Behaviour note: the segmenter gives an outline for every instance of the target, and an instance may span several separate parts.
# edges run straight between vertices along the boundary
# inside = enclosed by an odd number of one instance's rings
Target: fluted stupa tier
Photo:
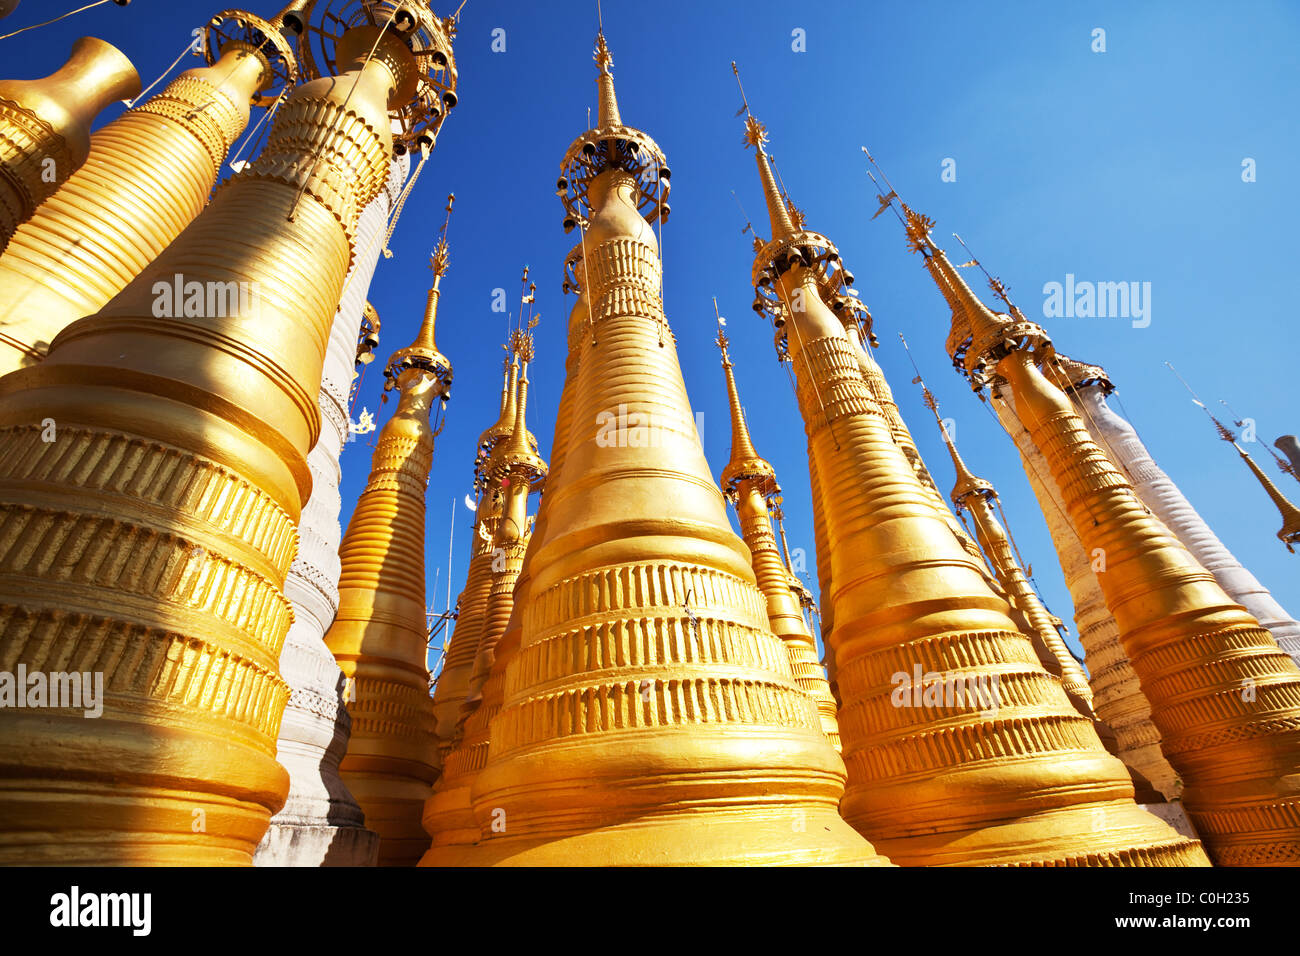
[[[462,865],[474,861],[473,847],[483,834],[473,813],[472,794],[474,780],[486,764],[489,751],[491,720],[499,713],[503,703],[506,668],[520,648],[523,609],[529,605],[531,590],[530,563],[538,542],[545,540],[546,515],[542,510],[535,522],[513,590],[510,616],[495,650],[492,666],[475,703],[466,700],[456,748],[445,759],[444,770],[425,812],[425,827],[433,838],[433,845],[420,864],[436,866]],[[573,393],[565,390],[561,395],[551,447],[552,457],[548,480],[554,483],[564,460],[572,417]],[[584,298],[580,294],[570,314],[566,378],[577,373],[578,351],[573,344],[589,329]],[[457,847],[471,847],[463,853]]]
[[[436,348],[435,330],[441,278],[448,265],[445,237],[433,257],[434,279],[420,331],[412,345],[393,354],[387,372],[386,390],[399,390],[397,409],[378,435],[369,480],[356,505],[340,549],[341,568],[339,610],[325,640],[348,680],[352,735],[341,767],[343,778],[362,806],[368,827],[380,834],[379,865],[414,866],[428,845],[420,817],[437,773],[437,742],[433,704],[428,693],[427,642],[425,607],[425,494],[433,456],[435,432],[429,419],[436,405],[447,402],[452,378],[451,364]]]
[[[358,351],[358,339],[370,284],[379,259],[390,212],[404,186],[410,158],[403,154],[392,161],[386,186],[363,210],[357,224],[356,254],[330,333],[317,401],[322,421],[321,435],[307,459],[312,478],[312,492],[299,520],[299,547],[284,587],[295,613],[280,660],[281,672],[290,689],[277,743],[277,759],[290,774],[290,789],[284,808],[276,814],[255,855],[256,866],[338,866],[373,865],[378,849],[378,837],[364,826],[362,810],[339,776],[339,765],[347,747],[352,722],[343,700],[343,674],[322,639],[338,608],[341,452],[349,436],[349,393]]]
[[[843,764],[821,731],[816,708],[796,685],[783,642],[772,632],[746,549],[727,522],[724,498],[709,476],[661,302],[661,264],[651,223],[666,214],[666,162],[653,140],[618,119],[604,36],[598,39],[599,124],[572,144],[563,165],[570,221],[584,226],[578,275],[590,312],[586,328],[570,344],[581,354],[563,390],[572,408],[563,462],[548,488],[514,605],[523,608],[519,645],[507,664],[502,709],[491,722],[489,760],[473,784],[473,805],[483,838],[463,859],[486,863],[608,865],[884,862],[835,812],[843,788]]]
[[[504,498],[499,481],[490,483],[484,469],[493,452],[510,434],[513,427],[518,371],[518,361],[505,362],[500,410],[497,421],[480,435],[475,462],[475,485],[478,501],[472,532],[471,553],[465,585],[457,601],[458,612],[455,629],[448,644],[433,695],[440,752],[443,756],[452,747],[462,723],[462,711],[474,665],[494,577],[495,533],[500,522]]]
[[[500,708],[500,677],[504,663],[499,645],[515,610],[515,592],[532,532],[526,506],[531,492],[542,488],[548,470],[526,425],[528,379],[526,370],[534,349],[532,337],[525,329],[512,334],[509,392],[503,398],[502,409],[513,413],[508,432],[497,442],[501,421],[486,433],[496,446],[479,469],[485,484],[500,501],[492,536],[487,576],[489,589],[459,719],[443,764],[443,771],[424,810],[423,825],[434,840],[421,865],[444,865],[453,861],[451,847],[476,843],[481,836],[472,809],[472,785],[487,756],[489,720]],[[521,362],[523,375],[515,380]]]
[[[44,79],[29,81],[0,80],[0,253],[4,250],[16,230],[85,163],[90,151],[90,126],[97,115],[114,101],[138,95],[141,88],[139,77],[129,60],[111,44],[88,36],[75,42],[70,58],[60,70]]]
[[[4,669],[43,670],[70,664],[104,673],[104,716],[88,723],[75,711],[8,714],[0,745],[0,771],[9,782],[0,797],[0,859],[68,863],[246,863],[287,794],[288,776],[273,758],[287,691],[277,663],[293,613],[282,589],[297,546],[295,524],[312,485],[306,457],[321,431],[317,397],[328,337],[350,261],[357,215],[382,188],[392,155],[389,106],[405,100],[415,72],[414,56],[399,38],[351,30],[337,50],[341,74],[302,85],[283,103],[261,158],[227,184],[158,259],[99,312],[61,331],[44,362],[0,378],[0,643]],[[160,317],[158,308],[179,282],[206,291],[204,307]],[[376,58],[364,60],[378,38]]]
[[[1131,424],[1110,407],[1105,398],[1114,388],[1102,368],[1073,361],[1058,354],[1052,364],[1052,381],[1066,390],[1092,435],[1130,481],[1142,501],[1187,548],[1205,569],[1211,572],[1227,594],[1259,620],[1294,660],[1300,661],[1300,624],[1287,613],[1264,585],[1237,560],[1198,513],[1167,474],[1155,462]]]
[[[764,596],[771,630],[785,643],[793,673],[800,688],[816,705],[823,732],[838,752],[840,747],[835,698],[831,693],[826,674],[818,658],[816,644],[790,582],[791,574],[777,545],[768,504],[770,499],[779,506],[781,494],[772,465],[756,453],[741,405],[725,335],[720,329],[718,337],[729,400],[732,435],[731,456],[720,478],[724,494],[736,509],[743,538],[750,551],[751,563],[758,585]]]
[[[976,387],[1006,383],[1018,416],[1045,457],[1073,526],[1086,551],[1105,562],[1096,575],[1162,737],[1162,751],[1184,781],[1183,805],[1215,862],[1221,865],[1300,864],[1300,670],[1252,615],[1232,600],[1184,546],[1153,516],[1092,436],[1069,398],[1041,370],[1053,357],[1046,332],[1009,304],[1010,313],[994,313],[977,298],[944,254],[929,238],[930,220],[904,207],[909,239],[953,309],[953,323],[947,340],[948,352]]]
[[[268,23],[250,14],[237,12],[248,24],[248,35],[210,46],[220,57],[213,65],[184,72],[156,95],[99,129],[90,140],[89,160],[15,234],[0,260],[0,374],[41,360],[56,335],[76,319],[97,312],[148,266],[204,210],[232,144],[247,129],[252,101],[278,81],[291,83],[298,71],[290,42],[281,34],[279,17]]]
[[[789,355],[817,470],[831,570],[822,601],[833,610],[832,643],[841,698],[840,729],[850,779],[840,812],[896,863],[915,865],[1205,865],[1202,850],[1133,802],[1133,787],[1121,763],[1105,751],[1090,720],[1072,706],[1059,680],[1046,673],[1029,639],[1016,629],[1007,603],[988,585],[982,563],[958,543],[894,436],[883,411],[862,377],[858,352],[822,296],[840,287],[838,253],[829,239],[795,226],[763,149],[767,132],[751,115],[745,140],[754,147],[774,237],[756,257],[753,279],[760,306],[778,322],[778,352]]]
[[[1119,636],[1119,628],[1109,610],[1092,566],[1093,560],[1070,525],[1061,496],[1044,457],[1014,413],[1014,404],[1006,389],[992,389],[991,402],[1000,423],[1016,444],[1027,478],[1043,514],[1072,601],[1077,631],[1089,669],[1089,683],[1093,693],[1093,706],[1099,718],[1109,726],[1116,736],[1116,754],[1133,771],[1142,776],[1169,800],[1181,795],[1181,781],[1162,753],[1160,731],[1151,720],[1151,709]]]
[[[1083,669],[1069,652],[1049,612],[1030,583],[1009,534],[996,512],[1001,510],[997,492],[991,483],[971,473],[961,456],[951,435],[938,414],[937,404],[927,387],[925,391],[927,403],[934,413],[954,465],[955,481],[950,497],[959,514],[964,511],[971,514],[977,540],[993,571],[1014,606],[1021,611],[1030,629],[1028,634],[1045,668],[1059,679],[1074,704],[1087,716],[1093,716],[1092,693]]]

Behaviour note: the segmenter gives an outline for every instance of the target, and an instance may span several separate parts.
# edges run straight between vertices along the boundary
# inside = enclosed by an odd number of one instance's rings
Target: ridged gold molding
[[[1029,636],[1045,668],[1060,679],[1068,695],[1085,716],[1093,717],[1092,692],[1083,669],[1069,652],[1049,612],[1030,583],[1007,531],[997,513],[1001,508],[997,491],[991,483],[973,474],[962,458],[950,433],[940,417],[934,395],[925,387],[925,402],[933,412],[954,466],[955,480],[950,496],[958,514],[966,512],[971,515],[977,540],[993,571],[1015,607],[1021,611],[1030,629]]]
[[[274,80],[273,60],[294,69],[292,50],[274,26],[244,13],[250,24],[263,24],[269,38],[265,50],[241,42],[228,43],[215,65],[183,72],[158,94],[99,129],[90,139],[89,159],[15,234],[0,260],[0,374],[40,361],[56,334],[75,320],[98,311],[149,265],[206,206],[231,146],[248,125],[251,101]]]
[[[1300,865],[1300,671],[1257,620],[1229,598],[1215,580],[1148,510],[1091,435],[1070,400],[1038,367],[1053,354],[1047,334],[1011,305],[1009,314],[992,313],[929,238],[930,220],[904,207],[909,237],[954,311],[947,349],[975,386],[1006,383],[1018,416],[1045,457],[1072,524],[1087,552],[1104,563],[1096,567],[1098,580],[1161,734],[1163,753],[1184,780],[1183,805],[1217,865]]]
[[[821,731],[815,706],[796,686],[783,642],[772,633],[744,543],[733,533],[701,448],[660,298],[660,260],[651,222],[661,217],[666,162],[651,138],[618,122],[604,36],[598,38],[600,122],[572,145],[561,168],[578,199],[569,199],[570,214],[590,212],[577,273],[590,310],[590,324],[572,345],[581,351],[574,375],[564,384],[573,404],[564,460],[541,505],[547,538],[528,553],[530,580],[519,645],[506,667],[503,708],[491,721],[489,758],[473,786],[473,806],[484,839],[467,860],[512,865],[863,864],[884,862],[835,812],[843,783],[843,765]]]
[[[767,501],[773,500],[779,508],[781,494],[772,465],[756,453],[740,402],[726,336],[720,329],[718,335],[730,408],[732,439],[730,460],[720,476],[724,495],[737,511],[743,538],[751,553],[751,563],[759,587],[765,597],[771,630],[785,643],[793,673],[800,688],[816,705],[823,732],[837,751],[841,750],[835,701],[798,599],[790,587],[791,574],[778,550]]]
[[[301,85],[282,106],[261,158],[231,181],[159,258],[99,313],[74,323],[58,336],[44,362],[0,378],[0,670],[79,669],[104,673],[104,715],[87,721],[78,710],[5,711],[0,744],[0,862],[103,864],[245,864],[287,792],[287,775],[273,759],[278,726],[288,691],[276,665],[292,614],[282,589],[296,546],[295,520],[311,486],[305,458],[321,427],[316,401],[326,343],[351,256],[351,232],[360,209],[382,188],[392,153],[388,100],[405,92],[388,64],[415,66],[406,45],[389,37],[379,45],[385,56],[361,67],[367,49],[339,50],[342,74]],[[205,307],[202,315],[158,316],[177,275],[215,292],[247,282],[248,309]]]
[[[1121,763],[1105,751],[1088,718],[1072,707],[1060,682],[1044,670],[1032,645],[1008,616],[1009,606],[987,585],[981,563],[959,544],[891,432],[887,418],[862,378],[858,353],[822,297],[825,286],[838,287],[829,239],[795,227],[763,149],[767,131],[751,115],[745,140],[754,147],[774,237],[756,257],[753,276],[760,307],[778,321],[778,350],[788,350],[817,472],[831,571],[821,599],[833,609],[832,643],[841,698],[840,730],[850,781],[840,808],[845,818],[897,863],[908,865],[1012,865],[1057,866],[1205,865],[1200,848],[1133,803],[1133,788]]]
[[[546,517],[544,508],[537,516],[512,592],[510,615],[496,647],[488,676],[475,702],[467,702],[455,749],[444,758],[443,772],[425,809],[424,826],[433,839],[431,848],[421,860],[421,866],[451,866],[472,864],[476,858],[473,846],[483,836],[472,807],[473,784],[488,758],[491,720],[502,708],[506,669],[519,649],[522,630],[522,611],[530,603],[531,585],[530,563],[546,533]],[[564,462],[572,415],[573,393],[565,390],[561,396],[551,445],[552,457],[547,481],[554,482]],[[566,359],[566,377],[576,374],[578,354],[571,346],[588,328],[585,300],[580,294],[570,314],[568,339],[571,348]]]
[[[491,542],[488,578],[490,587],[451,751],[444,760],[443,771],[424,810],[423,825],[434,841],[420,863],[435,866],[440,856],[446,865],[447,847],[476,843],[480,835],[471,807],[471,786],[487,755],[488,721],[500,708],[500,642],[514,613],[516,588],[531,537],[532,524],[526,515],[530,492],[541,490],[548,470],[526,425],[527,391],[527,364],[534,350],[532,336],[520,330],[512,335],[509,392],[503,398],[503,417],[508,408],[512,414],[510,430],[482,468],[484,479],[502,501]],[[499,434],[500,422],[485,435]],[[521,359],[523,376],[517,375]]]
[[[497,421],[480,435],[475,463],[475,483],[479,496],[472,534],[471,554],[465,585],[457,599],[458,616],[433,694],[440,753],[445,754],[452,746],[462,722],[461,710],[472,674],[494,575],[493,569],[494,537],[501,518],[503,496],[499,480],[490,483],[484,469],[494,449],[509,437],[514,421],[518,368],[517,359],[505,362],[500,410]]]
[[[1016,445],[1027,478],[1045,519],[1072,602],[1078,637],[1084,649],[1096,714],[1115,734],[1116,756],[1171,801],[1181,795],[1181,783],[1160,749],[1160,732],[1151,720],[1151,710],[1120,639],[1118,626],[1108,608],[1091,566],[1092,560],[1069,522],[1060,493],[1041,452],[1033,444],[1032,438],[1018,419],[1006,387],[991,390],[990,402],[1000,423]]]
[[[397,409],[378,435],[369,479],[353,512],[340,549],[341,567],[339,612],[324,639],[348,681],[352,734],[341,767],[343,779],[364,811],[367,827],[380,835],[379,866],[414,866],[429,843],[421,824],[421,812],[437,774],[437,741],[433,703],[428,694],[425,603],[425,497],[436,437],[429,419],[434,406],[449,394],[453,369],[436,347],[435,330],[440,280],[447,263],[445,240],[434,255],[434,280],[421,329],[414,343],[390,358],[387,386],[400,391]]]
[[[0,253],[20,226],[85,163],[90,150],[90,127],[95,117],[112,102],[137,95],[142,87],[137,72],[127,58],[111,44],[88,36],[75,42],[70,58],[58,72],[38,81],[0,81]]]

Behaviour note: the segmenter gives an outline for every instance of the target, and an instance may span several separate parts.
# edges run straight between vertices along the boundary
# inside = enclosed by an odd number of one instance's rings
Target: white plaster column
[[[1300,624],[1290,616],[1257,578],[1237,561],[1164,471],[1156,464],[1131,424],[1108,406],[1102,385],[1085,383],[1071,390],[1071,397],[1094,436],[1129,479],[1142,501],[1213,576],[1228,595],[1241,605],[1272,633],[1281,648],[1300,664]]]
[[[363,866],[375,864],[379,837],[364,827],[363,812],[339,776],[338,766],[346,750],[351,722],[343,702],[343,675],[322,640],[338,609],[341,452],[348,435],[348,403],[360,326],[372,278],[382,251],[388,218],[409,172],[409,158],[395,158],[386,188],[363,210],[357,225],[355,258],[331,332],[318,397],[322,420],[321,437],[307,458],[313,481],[311,496],[303,509],[299,526],[300,546],[284,588],[296,614],[281,656],[281,672],[292,690],[279,733],[277,759],[290,773],[290,790],[284,808],[277,814],[254,856],[255,866]]]

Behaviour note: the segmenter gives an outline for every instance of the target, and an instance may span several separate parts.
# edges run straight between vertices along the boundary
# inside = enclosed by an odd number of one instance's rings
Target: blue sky
[[[1281,519],[1260,488],[1162,363],[1170,361],[1216,409],[1221,398],[1257,421],[1261,440],[1300,430],[1288,384],[1295,366],[1293,238],[1282,226],[1300,219],[1300,137],[1294,117],[1300,8],[1288,3],[940,3],[608,2],[603,13],[624,122],[645,129],[665,149],[673,170],[672,216],[664,231],[666,308],[715,478],[727,460],[729,428],[710,299],[716,295],[728,325],[740,388],[757,444],[784,484],[791,545],[805,549],[815,585],[803,424],[763,322],[750,310],[751,248],[731,189],[752,218],[764,213],[751,151],[744,150],[731,60],[738,60],[750,103],[770,130],[772,155],[809,226],[836,241],[875,317],[879,358],[935,479],[946,492],[953,473],[896,336],[903,331],[973,470],[996,483],[1016,539],[1051,609],[1069,619],[1071,606],[1045,527],[1009,440],[950,366],[943,349],[949,313],[891,215],[869,220],[875,206],[859,146],[868,145],[907,202],[936,219],[935,237],[963,261],[950,234],[957,231],[1029,316],[1042,316],[1045,283],[1064,279],[1151,282],[1151,323],[1142,329],[1119,317],[1044,319],[1061,351],[1107,367],[1128,414],[1153,454],[1228,546],[1294,614],[1300,611],[1296,561],[1274,537]],[[429,277],[426,265],[449,190],[457,196],[437,339],[455,366],[457,387],[438,443],[428,499],[427,552],[431,602],[445,604],[449,523],[455,510],[452,601],[464,581],[472,515],[460,501],[470,489],[475,439],[496,416],[505,321],[490,309],[496,287],[514,299],[525,262],[538,284],[538,360],[533,370],[529,423],[547,453],[563,379],[564,327],[571,304],[560,292],[562,258],[577,237],[564,235],[554,184],[563,150],[585,127],[595,100],[595,3],[468,1],[458,37],[459,98],[376,276],[370,297],[384,320],[380,359],[409,342],[419,324]],[[77,36],[95,34],[121,47],[150,83],[218,6],[190,0],[136,0],[125,10],[109,4],[4,45],[4,76],[23,79],[54,71]],[[366,479],[370,450],[362,440],[343,453],[344,522]],[[78,4],[28,2],[1,26],[14,29]],[[384,418],[378,360],[366,376],[360,402]],[[1300,486],[1277,470],[1261,443],[1247,446],[1284,491],[1300,501]],[[941,181],[943,160],[956,160],[956,182]],[[1105,29],[1106,52],[1092,51],[1094,28]],[[495,29],[505,30],[505,53],[491,51]],[[1255,160],[1256,182],[1241,181],[1246,158]],[[803,30],[806,51],[792,50],[794,30]],[[252,12],[274,14],[272,0]]]

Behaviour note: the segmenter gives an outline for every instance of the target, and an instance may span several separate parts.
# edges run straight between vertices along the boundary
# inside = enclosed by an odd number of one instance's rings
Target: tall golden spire
[[[489,593],[472,661],[472,673],[461,701],[459,720],[451,751],[445,757],[443,775],[425,806],[423,823],[434,844],[424,862],[433,863],[447,848],[476,842],[479,835],[472,812],[471,787],[487,753],[487,721],[495,712],[495,705],[488,705],[486,686],[496,666],[498,645],[514,610],[515,590],[530,537],[530,522],[526,515],[529,495],[543,488],[548,468],[537,452],[536,441],[527,428],[528,366],[534,357],[535,345],[531,330],[538,323],[534,317],[527,326],[513,331],[509,343],[513,367],[519,370],[517,397],[510,403],[515,414],[507,436],[492,453],[484,470],[485,481],[505,499],[491,542]],[[493,709],[483,713],[485,705]]]
[[[190,225],[108,305],[64,330],[43,362],[0,377],[0,622],[7,665],[43,671],[68,660],[93,660],[104,675],[104,717],[87,722],[79,711],[8,718],[0,743],[0,820],[19,820],[0,849],[0,860],[23,854],[22,843],[41,846],[47,860],[77,863],[251,863],[251,853],[287,795],[288,776],[275,760],[276,734],[288,693],[278,663],[292,613],[283,588],[296,549],[296,523],[312,483],[306,458],[320,431],[319,393],[325,350],[350,262],[359,212],[384,186],[393,153],[390,114],[401,105],[399,76],[416,75],[416,58],[407,38],[347,29],[334,53],[338,73],[296,87],[279,108],[262,155],[223,187]],[[207,301],[199,315],[158,316],[159,285],[170,288],[178,275],[211,291],[249,290],[255,322],[240,304]],[[80,780],[77,806],[50,797],[70,780]],[[42,440],[41,421],[53,416],[58,440]]]
[[[519,364],[516,355],[505,345],[508,354],[504,364],[500,414],[496,422],[480,435],[474,465],[474,485],[478,498],[471,534],[471,555],[465,584],[457,600],[456,625],[445,652],[433,695],[440,751],[444,754],[454,745],[461,719],[461,709],[468,691],[493,579],[495,532],[502,518],[504,498],[499,482],[490,481],[489,466],[493,452],[510,434],[514,425]]]
[[[991,483],[973,474],[962,458],[951,434],[939,414],[937,400],[925,384],[921,382],[925,404],[933,413],[954,466],[955,478],[951,499],[959,514],[964,511],[971,513],[979,542],[995,573],[1014,606],[1020,611],[1030,628],[1029,635],[1046,669],[1060,679],[1072,702],[1084,715],[1093,718],[1093,695],[1084,671],[1065,645],[1051,615],[1030,583],[1003,520],[998,520],[1001,507],[997,492]]]
[[[420,864],[446,866],[475,861],[476,852],[457,848],[474,846],[482,834],[470,800],[475,781],[486,764],[489,754],[490,726],[503,706],[505,675],[521,644],[523,608],[530,606],[530,563],[536,552],[536,543],[546,539],[546,515],[544,509],[537,518],[514,583],[507,623],[494,651],[491,667],[475,701],[466,700],[467,715],[455,749],[445,758],[443,775],[425,809],[424,824],[434,843]],[[553,484],[565,461],[572,418],[573,392],[566,389],[560,399],[552,445],[552,463],[547,481]],[[584,299],[580,294],[569,318],[569,337],[571,344],[586,331],[587,315]],[[572,349],[566,359],[566,377],[572,377],[578,365],[578,349]],[[507,560],[504,571],[515,572]]]
[[[822,734],[815,706],[797,687],[784,643],[772,632],[746,549],[732,530],[699,441],[660,296],[662,267],[651,223],[663,219],[664,156],[645,134],[625,126],[580,136],[563,159],[562,189],[571,225],[583,225],[580,266],[575,271],[586,303],[585,326],[569,342],[580,356],[566,381],[560,408],[571,402],[563,462],[544,497],[528,560],[527,610],[509,663],[502,709],[492,721],[489,758],[473,785],[474,811],[483,835],[478,848],[457,858],[516,864],[880,863],[872,848],[834,812],[840,795],[840,759]],[[435,847],[427,862],[444,860]]]
[[[399,391],[398,408],[378,434],[369,480],[358,501],[340,547],[341,570],[339,611],[324,639],[350,684],[347,699],[353,722],[348,750],[340,766],[342,776],[365,813],[367,826],[380,835],[379,865],[415,865],[426,845],[420,814],[437,774],[437,723],[429,693],[426,657],[424,533],[425,495],[437,432],[431,427],[430,414],[440,402],[445,409],[452,381],[452,365],[437,348],[435,336],[440,283],[449,265],[445,228],[431,261],[433,277],[423,320],[413,343],[391,355],[386,371],[385,391]]]
[[[728,349],[728,340],[720,325],[717,337],[731,410],[732,454],[720,480],[725,497],[736,508],[743,538],[751,553],[751,561],[758,586],[766,598],[769,623],[773,632],[785,642],[793,673],[800,688],[816,705],[823,732],[838,752],[840,746],[835,701],[817,654],[816,643],[806,622],[799,597],[791,587],[792,574],[778,549],[773,533],[769,501],[779,505],[782,499],[772,466],[755,451],[744,419]]]
[[[511,349],[521,362],[513,426],[510,436],[493,455],[488,467],[489,480],[499,483],[505,500],[501,519],[493,539],[494,549],[500,558],[499,573],[494,576],[487,615],[478,644],[474,668],[462,712],[467,715],[479,706],[483,687],[495,662],[497,645],[504,631],[513,608],[513,591],[521,569],[530,534],[527,506],[530,493],[542,491],[548,472],[547,465],[538,453],[536,441],[527,426],[528,366],[533,359],[535,346],[532,331],[535,321],[525,329],[516,329],[511,338]]]
[[[1152,719],[1162,735],[1162,751],[1184,780],[1183,805],[1215,862],[1221,865],[1269,865],[1300,860],[1300,678],[1300,671],[1257,620],[1232,599],[1181,543],[1149,511],[1091,435],[1067,395],[1043,373],[1054,353],[1047,333],[1008,303],[1010,314],[996,314],[981,304],[929,239],[931,220],[905,214],[910,246],[936,264],[932,270],[955,292],[957,305],[947,345],[950,356],[976,389],[1005,387],[1035,446],[1043,451],[1075,531],[1087,552],[1105,562],[1097,578],[1119,628],[1121,640],[1152,708]],[[1002,285],[991,279],[994,291],[1007,301]]]
[[[500,412],[496,421],[479,436],[474,468],[478,500],[472,538],[472,549],[466,583],[457,601],[457,624],[447,648],[434,693],[440,748],[444,753],[460,744],[464,719],[463,709],[474,677],[477,656],[494,585],[502,570],[502,552],[495,542],[509,497],[501,482],[507,476],[496,468],[500,449],[515,432],[520,386],[520,360],[525,350],[531,356],[532,334],[516,331],[502,347],[505,352]],[[523,305],[534,303],[536,286],[529,281],[529,268],[525,265],[521,278],[520,322],[523,326]],[[525,429],[526,442],[536,452],[536,440]]]
[[[598,118],[597,129],[610,130],[623,125],[618,106],[611,69],[613,65],[613,58],[609,50],[603,31],[598,33],[595,60],[599,68],[597,77],[598,91]]]
[[[1198,399],[1194,401],[1204,409],[1214,425],[1219,438],[1232,445],[1243,461],[1254,475],[1278,510],[1283,520],[1283,526],[1277,533],[1277,537],[1284,543],[1288,551],[1294,553],[1294,544],[1300,542],[1300,509],[1290,501],[1253,459],[1237,442],[1234,434]]]
[[[766,244],[756,257],[752,276],[760,310],[786,321],[777,331],[778,354],[788,356],[796,377],[797,401],[808,431],[815,492],[821,508],[830,579],[822,587],[842,705],[838,720],[850,778],[840,812],[896,862],[911,865],[1204,865],[1200,848],[1133,803],[1131,786],[1120,762],[1106,752],[1088,720],[1072,706],[1060,682],[1045,672],[1029,639],[1017,630],[1006,604],[989,585],[983,561],[958,542],[890,429],[886,415],[863,377],[859,353],[825,299],[841,292],[840,261],[828,239],[807,231]],[[1008,754],[1015,754],[1015,773],[1008,773]]]

